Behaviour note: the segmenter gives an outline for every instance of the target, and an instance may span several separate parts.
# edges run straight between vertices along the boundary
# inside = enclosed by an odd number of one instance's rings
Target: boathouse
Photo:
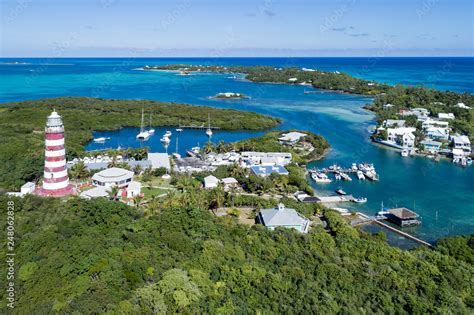
[[[390,221],[402,227],[414,225],[418,225],[422,222],[418,220],[419,215],[412,211],[406,208],[402,207],[403,208],[396,208],[388,210],[387,219]]]

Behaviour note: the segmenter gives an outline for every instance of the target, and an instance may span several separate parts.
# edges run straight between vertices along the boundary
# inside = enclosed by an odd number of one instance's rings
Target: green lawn
[[[151,198],[154,195],[158,196],[165,193],[169,192],[171,190],[167,190],[159,188],[154,188],[144,187],[143,189],[142,187],[142,192],[144,195],[145,199]]]

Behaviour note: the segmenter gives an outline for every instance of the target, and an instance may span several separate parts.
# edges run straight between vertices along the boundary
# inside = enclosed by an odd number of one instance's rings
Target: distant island
[[[222,92],[224,93],[219,93],[209,98],[214,99],[225,99],[223,100],[230,99],[241,99],[250,98],[246,95],[241,93],[227,92]]]
[[[310,85],[314,88],[338,92],[369,96],[374,98],[372,103],[363,107],[376,115],[378,128],[372,139],[384,141],[390,137],[383,128],[388,122],[396,120],[406,120],[406,126],[414,128],[410,130],[410,134],[414,130],[413,136],[413,143],[410,142],[410,149],[431,152],[436,149],[435,155],[440,152],[453,158],[453,161],[472,161],[471,144],[474,140],[474,96],[469,93],[459,93],[448,91],[442,91],[420,86],[390,85],[369,80],[360,79],[338,71],[333,72],[307,68],[289,68],[262,66],[212,66],[172,64],[168,65],[146,66],[144,70],[170,70],[179,71],[184,68],[189,72],[212,72],[217,73],[244,74],[246,79],[253,82]],[[426,113],[433,125],[424,124],[432,129],[422,127],[424,117],[415,116],[420,108]],[[449,120],[449,130],[434,130],[438,120]],[[405,145],[402,140],[393,139],[394,147],[402,149]],[[401,138],[403,129],[393,131],[393,138]],[[457,143],[454,137],[460,137],[463,143]],[[463,152],[456,150],[458,146],[463,146]],[[438,143],[439,137],[444,137],[442,142]]]

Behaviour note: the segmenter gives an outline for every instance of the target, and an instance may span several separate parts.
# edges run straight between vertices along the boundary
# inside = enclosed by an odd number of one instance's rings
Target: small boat
[[[369,170],[365,172],[364,173],[365,177],[369,179],[370,180],[374,181],[378,181],[379,179],[377,173],[373,170]]]
[[[92,140],[96,143],[104,143],[105,141],[110,139],[110,137],[98,137],[100,138],[95,138]]]
[[[166,137],[170,137],[172,135],[171,131],[167,130],[163,136]]]
[[[348,181],[352,181],[352,179],[349,175],[342,172],[341,171],[340,175],[343,180]]]
[[[149,132],[144,129],[144,110],[142,109],[141,123],[140,132],[136,137],[139,140],[148,140],[148,138],[152,135]]]
[[[183,132],[183,129],[179,128],[177,128],[176,131],[179,132]]]
[[[178,153],[172,153],[172,156],[176,159],[180,159],[181,157],[182,156]]]
[[[351,170],[353,171],[357,171],[358,169],[358,167],[356,163],[352,163]]]
[[[364,180],[366,179],[362,171],[358,170],[357,172],[357,176],[359,180]]]
[[[164,137],[161,138],[160,141],[161,142],[164,144],[168,144],[170,143],[170,139],[169,138],[164,136]]]
[[[318,183],[328,183],[332,182],[332,180],[328,178],[329,177],[325,174],[320,172],[315,172],[317,173],[312,173],[312,175],[311,176],[314,181]]]
[[[198,154],[199,156],[200,151],[200,147],[194,147],[192,148],[186,152],[188,156],[193,157],[197,156]]]
[[[155,133],[155,129],[152,128],[152,115],[150,114],[149,130],[148,131],[149,134],[152,135]]]
[[[342,178],[340,173],[336,173],[335,175],[335,179],[337,180],[341,180]]]
[[[365,203],[367,202],[367,198],[358,197],[360,198],[355,198],[354,197],[353,202],[358,203]]]
[[[343,196],[348,194],[340,188],[335,191],[335,192],[340,195]]]
[[[471,165],[473,161],[472,162],[472,158],[468,157],[466,159],[466,165]]]
[[[403,157],[407,157],[411,154],[410,153],[408,149],[403,149],[401,153],[401,156]]]

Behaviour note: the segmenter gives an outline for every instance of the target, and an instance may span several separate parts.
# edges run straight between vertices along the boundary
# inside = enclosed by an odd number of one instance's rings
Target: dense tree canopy
[[[420,248],[413,251],[404,251],[389,246],[382,240],[354,229],[336,213],[326,210],[324,215],[328,223],[328,231],[318,226],[306,235],[287,229],[268,230],[261,226],[243,226],[230,217],[218,218],[208,213],[208,202],[202,203],[188,192],[166,200],[145,215],[144,210],[105,200],[81,200],[74,198],[67,201],[29,196],[23,199],[15,199],[17,244],[15,249],[18,272],[16,283],[18,301],[12,314],[74,313],[153,314],[165,311],[171,313],[252,313],[256,312],[303,313],[472,313],[474,305],[472,286],[474,271],[472,263],[473,237],[457,238],[441,241],[435,250]],[[6,212],[7,197],[0,197],[0,210]],[[4,289],[0,313],[6,313]],[[4,237],[0,253],[5,257]],[[5,216],[1,216],[1,227],[5,228]],[[1,277],[0,285],[5,288],[5,277]],[[178,206],[171,204],[172,200],[181,200]],[[208,194],[201,190],[195,190],[199,194]]]

